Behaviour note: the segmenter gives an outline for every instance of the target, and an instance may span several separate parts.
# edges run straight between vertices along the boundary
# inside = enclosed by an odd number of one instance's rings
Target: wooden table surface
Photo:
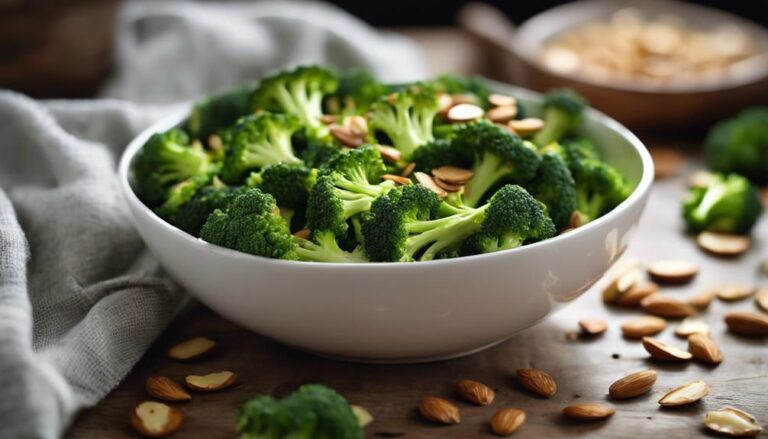
[[[367,437],[448,438],[492,437],[488,422],[496,409],[509,406],[523,408],[529,416],[517,437],[586,436],[596,438],[648,437],[686,438],[709,434],[702,428],[703,413],[729,404],[742,408],[768,423],[768,346],[765,338],[752,339],[735,336],[726,331],[721,317],[727,310],[756,308],[751,299],[735,303],[715,302],[703,315],[726,356],[723,364],[713,368],[694,363],[666,364],[651,361],[639,342],[622,339],[618,325],[641,311],[612,309],[601,304],[600,284],[540,324],[484,352],[456,360],[414,365],[367,365],[330,360],[285,347],[229,323],[198,304],[191,306],[168,328],[125,381],[97,406],[81,414],[69,431],[69,438],[135,437],[128,423],[128,412],[146,396],[143,383],[150,374],[163,374],[182,382],[184,375],[229,369],[239,374],[238,386],[219,393],[195,394],[190,402],[177,404],[185,416],[185,423],[175,437],[194,438],[234,438],[233,425],[239,406],[251,396],[262,393],[285,395],[303,383],[321,382],[332,386],[352,402],[368,408],[376,420],[366,429]],[[662,290],[680,299],[714,285],[724,283],[768,284],[768,279],[757,267],[768,255],[768,221],[764,217],[755,235],[762,237],[745,256],[726,260],[703,254],[683,232],[678,203],[684,189],[683,175],[694,170],[690,164],[679,177],[660,181],[655,186],[637,235],[624,257],[647,262],[662,258],[683,258],[698,262],[702,271],[691,284]],[[651,367],[660,373],[652,393],[629,401],[611,401],[606,394],[610,384],[627,373]],[[432,425],[420,419],[416,408],[420,399],[430,394],[456,400],[463,419],[460,425],[445,427]],[[668,389],[700,378],[711,386],[712,394],[694,406],[661,410],[655,401]],[[168,347],[191,336],[209,336],[220,343],[213,357],[186,365],[165,358]],[[558,382],[558,393],[551,399],[538,398],[518,387],[513,379],[515,368],[532,366],[550,372]],[[564,421],[559,412],[564,406],[577,401],[596,401],[614,405],[618,413],[607,421],[586,424]],[[451,387],[460,377],[482,381],[498,391],[491,407],[474,407],[458,400]],[[610,324],[606,334],[592,339],[567,340],[566,333],[577,329],[577,320],[589,317],[605,318]],[[658,338],[684,348],[687,343],[673,334],[675,324],[671,324]]]

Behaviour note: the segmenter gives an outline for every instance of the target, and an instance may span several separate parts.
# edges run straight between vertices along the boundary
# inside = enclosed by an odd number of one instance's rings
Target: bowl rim
[[[639,5],[635,0],[580,0],[574,2],[562,4],[544,11],[528,19],[518,27],[510,46],[518,58],[534,68],[561,79],[588,86],[617,91],[673,96],[683,94],[721,92],[757,83],[768,77],[768,29],[746,18],[705,5],[667,0],[646,0]],[[759,38],[759,45],[763,50],[750,57],[734,64],[750,65],[746,71],[713,81],[691,81],[657,86],[645,83],[632,84],[628,81],[603,81],[576,74],[568,75],[557,72],[547,67],[532,55],[535,50],[528,48],[523,48],[520,37],[534,28],[544,28],[539,23],[557,15],[568,16],[570,11],[581,10],[584,4],[600,5],[606,11],[616,10],[626,7],[630,7],[642,10],[647,5],[657,8],[667,8],[669,12],[688,10],[699,15],[721,16],[727,22],[745,30],[747,34]],[[543,46],[547,38],[535,40],[539,47]],[[558,33],[554,32],[547,35],[548,38]]]
[[[123,152],[118,165],[118,176],[121,189],[127,202],[153,221],[159,224],[164,231],[188,242],[189,245],[213,253],[252,260],[256,263],[287,267],[334,267],[334,269],[375,269],[379,270],[398,269],[417,269],[421,267],[442,265],[449,266],[461,263],[468,260],[480,261],[486,258],[497,258],[516,253],[522,253],[559,244],[561,241],[568,240],[611,221],[640,200],[649,192],[654,179],[654,166],[650,153],[638,137],[620,123],[594,108],[587,109],[586,118],[592,119],[626,139],[638,155],[641,161],[642,173],[640,180],[630,196],[608,213],[595,220],[568,233],[516,248],[490,253],[447,259],[418,262],[387,262],[341,263],[297,261],[276,259],[246,253],[212,244],[191,235],[172,225],[161,218],[138,198],[130,184],[129,177],[130,165],[136,154],[152,134],[166,130],[176,125],[189,115],[192,103],[169,113],[134,137]],[[492,90],[520,97],[525,100],[540,101],[543,95],[527,89],[491,80],[486,80]]]

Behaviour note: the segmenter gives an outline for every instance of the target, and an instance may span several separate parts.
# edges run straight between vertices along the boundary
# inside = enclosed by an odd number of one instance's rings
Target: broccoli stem
[[[574,117],[571,114],[556,107],[546,109],[545,114],[545,125],[533,138],[534,143],[540,146],[544,146],[559,140],[568,130]]]
[[[505,162],[495,154],[485,152],[476,161],[473,167],[474,176],[467,183],[465,187],[464,198],[464,205],[471,207],[476,207],[479,203],[485,193],[496,183],[506,175],[513,171],[510,164]]]
[[[602,210],[604,200],[602,196],[598,195],[592,195],[591,197],[583,190],[577,192],[577,202],[578,210],[584,223],[592,221],[599,216]]]
[[[192,148],[176,144],[168,143],[167,148],[162,151],[162,157],[166,160],[164,165],[158,166],[158,170],[161,175],[160,180],[163,185],[172,182],[185,179],[191,176],[204,173],[210,164],[210,159],[206,153],[201,149]]]
[[[315,234],[314,238],[316,242],[300,238],[295,238],[298,246],[296,251],[300,259],[307,261],[338,263],[357,263],[368,262],[363,253],[359,251],[347,252],[341,249],[332,233],[326,232]]]
[[[406,254],[410,259],[420,249],[431,243],[419,260],[424,261],[434,259],[441,251],[457,248],[466,238],[479,230],[487,207],[487,205],[477,209],[467,210],[452,216],[434,220],[410,222],[406,224],[406,229],[410,235],[406,241]]]
[[[703,222],[707,219],[709,212],[715,204],[719,202],[726,194],[726,185],[722,184],[709,187],[706,191],[701,201],[694,211],[692,216],[696,219]]]

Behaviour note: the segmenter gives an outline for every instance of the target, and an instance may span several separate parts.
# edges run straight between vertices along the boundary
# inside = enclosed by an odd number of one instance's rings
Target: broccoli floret
[[[436,139],[418,148],[414,153],[411,159],[415,164],[417,171],[429,172],[434,169],[444,165],[449,165],[462,167],[471,165],[471,160],[466,151],[462,150],[462,145],[453,141],[453,136],[449,138]],[[454,130],[455,133],[461,130]]]
[[[301,158],[307,167],[312,168],[322,168],[324,167],[342,153],[342,149],[339,146],[329,142],[324,142],[317,140],[310,140],[305,148],[301,153]]]
[[[253,398],[245,403],[240,410],[237,421],[237,430],[243,439],[363,439],[363,433],[354,413],[346,400],[333,390],[323,385],[314,384],[301,386],[297,391],[281,400],[264,395]]]
[[[238,195],[225,210],[217,209],[210,215],[200,231],[200,237],[207,242],[251,254],[273,258],[294,260],[298,258],[296,251],[297,246],[285,220],[280,215],[274,197],[255,188],[248,188]]]
[[[339,77],[332,71],[319,66],[301,66],[291,71],[284,71],[263,79],[254,94],[254,108],[275,112],[289,113],[297,116],[304,128],[306,128],[310,137],[319,138],[327,136],[328,128],[321,122],[323,97],[332,93],[339,87]]]
[[[578,127],[581,121],[581,117],[584,111],[589,105],[585,99],[571,90],[565,89],[558,89],[550,92],[545,96],[543,104],[545,124],[544,128],[534,136],[533,141],[541,147],[557,141]]]
[[[155,207],[164,202],[170,188],[176,184],[198,175],[210,173],[216,169],[216,165],[212,161],[210,156],[198,141],[191,145],[187,134],[179,129],[172,129],[166,132],[154,134],[143,147],[137,156],[133,165],[133,175],[135,180],[137,195],[150,207]]]
[[[721,174],[713,174],[711,183],[706,187],[695,187],[690,189],[687,197],[683,203],[683,215],[689,230],[698,232],[706,230],[716,232],[739,234],[749,234],[762,212],[762,207],[758,190],[745,178],[737,174],[725,175]]]
[[[348,72],[343,75],[340,80],[339,86],[335,93],[327,98],[324,105],[328,112],[334,114],[342,113],[345,114],[362,114],[369,110],[371,105],[383,96],[393,91],[392,87],[378,81],[369,71],[362,69],[356,69]]]
[[[241,117],[250,113],[252,104],[253,88],[248,87],[230,91],[224,94],[207,99],[195,105],[187,122],[187,129],[192,137],[204,141],[212,134],[216,134],[235,123]]]
[[[320,231],[314,233],[311,240],[296,238],[298,245],[297,253],[300,260],[316,262],[345,263],[359,263],[368,261],[361,247],[358,247],[350,252],[345,251],[339,246],[335,236],[331,231]]]
[[[378,183],[386,172],[386,167],[377,148],[371,145],[364,145],[360,147],[335,156],[333,159],[328,161],[322,168],[325,171],[333,171],[337,172],[348,179],[361,184],[374,183]]]
[[[534,242],[552,237],[556,233],[555,226],[551,219],[547,216],[546,207],[534,198],[522,187],[515,185],[506,185],[494,194],[489,202],[487,211],[479,231],[467,239],[462,247],[461,253],[465,255],[487,253],[516,248],[530,242]]]
[[[545,204],[552,220],[558,229],[562,229],[568,224],[572,214],[577,209],[575,182],[571,173],[561,156],[553,152],[547,152],[543,156],[537,175],[528,187],[531,194],[539,201]]]
[[[404,159],[408,160],[417,148],[433,140],[433,122],[438,110],[438,101],[436,93],[430,88],[425,86],[414,86],[409,89],[393,93],[375,102],[371,108],[371,119],[370,124],[373,129],[382,131],[387,135],[394,145],[402,154]]]
[[[268,165],[259,172],[252,173],[246,181],[246,186],[257,187],[264,192],[274,196],[279,207],[295,210],[305,207],[309,191],[316,181],[317,175],[317,170],[308,168],[302,165],[281,164]]]
[[[180,210],[190,202],[199,191],[209,185],[213,178],[212,174],[200,174],[176,184],[168,190],[165,202],[154,210],[158,215],[172,224],[176,225],[175,220],[178,218]]]
[[[735,173],[745,176],[756,184],[761,185],[768,184],[768,107],[757,107],[743,111],[737,116],[723,121],[717,124],[710,130],[706,139],[706,155],[709,168],[714,171],[724,173]]]
[[[201,228],[208,218],[211,213],[217,209],[225,210],[235,197],[241,193],[243,189],[239,187],[233,187],[217,184],[214,180],[214,184],[206,186],[199,190],[185,203],[178,208],[172,211],[161,215],[170,223],[182,230],[194,236],[199,236]]]
[[[249,171],[260,169],[269,165],[281,163],[296,164],[301,163],[300,159],[296,157],[291,144],[291,134],[299,128],[298,118],[290,115],[267,113],[256,114],[241,118],[231,130],[227,138],[228,144],[221,175],[224,181],[231,184],[240,183],[244,175]]]
[[[581,223],[585,224],[601,216],[617,206],[631,194],[632,189],[626,180],[616,169],[604,162],[593,159],[585,159],[580,161],[573,176],[576,183],[577,209],[581,217]]]

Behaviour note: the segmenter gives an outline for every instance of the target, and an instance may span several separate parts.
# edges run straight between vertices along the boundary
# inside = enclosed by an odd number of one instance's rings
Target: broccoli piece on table
[[[205,141],[210,135],[219,133],[233,124],[241,117],[251,113],[253,88],[245,87],[209,98],[196,104],[193,108],[186,125],[188,131],[193,138]]]
[[[350,252],[343,250],[339,245],[333,232],[329,231],[319,231],[314,233],[311,240],[296,238],[298,244],[297,253],[300,260],[315,262],[346,263],[354,263],[369,262],[361,247],[357,247]]]
[[[533,139],[534,143],[541,147],[559,140],[580,126],[582,114],[589,104],[584,98],[572,91],[567,89],[556,89],[546,94],[543,103],[545,124],[543,129],[536,134]]]
[[[230,131],[227,137],[228,144],[222,168],[221,176],[224,181],[231,184],[240,183],[247,172],[278,163],[298,164],[302,161],[296,156],[291,143],[291,136],[299,127],[299,122],[297,118],[291,115],[267,113],[262,113],[241,118]]]
[[[461,253],[467,255],[472,254],[487,253],[516,248],[528,243],[542,240],[554,236],[556,232],[555,226],[551,219],[547,216],[546,207],[534,198],[522,187],[515,185],[506,185],[494,194],[489,202],[487,211],[479,231],[467,239],[461,249]]]
[[[295,392],[281,400],[265,395],[255,397],[245,403],[240,410],[237,421],[237,432],[245,439],[363,439],[363,433],[356,416],[346,400],[332,389],[322,385],[314,384],[302,386]]]
[[[761,185],[768,184],[768,107],[756,107],[744,111],[735,117],[720,122],[712,127],[707,136],[705,144],[707,161],[710,169],[717,172],[726,173],[735,173],[745,176],[756,184]]]
[[[546,205],[548,213],[557,228],[561,229],[568,225],[572,214],[577,209],[577,201],[575,183],[573,176],[561,156],[553,152],[547,152],[542,157],[542,162],[534,179],[527,188],[535,198]]]
[[[689,229],[696,232],[707,231],[748,235],[759,218],[763,209],[758,191],[746,178],[736,174],[725,175],[721,174],[713,174],[711,183],[705,187],[694,187],[690,189],[687,197],[683,203],[683,215]]]
[[[362,69],[356,69],[345,73],[340,79],[339,86],[334,94],[326,98],[325,107],[329,113],[336,114],[362,114],[368,111],[371,105],[383,96],[393,91],[392,87],[378,81],[369,71]]]
[[[212,212],[200,230],[200,237],[207,242],[251,254],[273,258],[294,260],[298,258],[296,251],[297,246],[285,220],[280,215],[274,197],[255,188],[249,188],[236,196],[225,210],[218,209]]]
[[[599,160],[593,159],[585,159],[578,162],[578,166],[573,175],[576,185],[577,209],[581,217],[581,223],[585,224],[601,216],[617,206],[631,194],[632,188],[623,176],[613,167]]]
[[[401,151],[404,159],[408,160],[417,148],[433,140],[433,123],[438,110],[438,101],[436,93],[430,88],[426,86],[414,85],[407,90],[399,91],[382,98],[372,105],[370,125],[373,129],[384,132],[392,142],[394,147]]]
[[[309,191],[315,183],[317,176],[317,170],[308,168],[302,165],[291,165],[279,163],[272,165],[267,165],[259,172],[252,172],[246,182],[246,186],[257,187],[262,191],[275,197],[278,207],[295,210],[305,207]]]
[[[188,135],[180,129],[172,129],[166,132],[154,134],[143,147],[137,156],[133,165],[133,175],[135,180],[137,195],[150,207],[155,207],[164,202],[168,194],[168,190],[173,186],[195,176],[209,173],[216,169],[216,165],[212,161],[211,156],[204,150],[198,141],[191,145]]]
[[[335,72],[319,66],[301,66],[291,71],[284,71],[263,79],[254,93],[254,105],[257,110],[264,110],[292,114],[297,116],[302,125],[307,131],[310,137],[322,138],[328,135],[328,129],[320,120],[323,113],[322,108],[322,102],[324,97],[336,91],[339,85],[339,79]]]

